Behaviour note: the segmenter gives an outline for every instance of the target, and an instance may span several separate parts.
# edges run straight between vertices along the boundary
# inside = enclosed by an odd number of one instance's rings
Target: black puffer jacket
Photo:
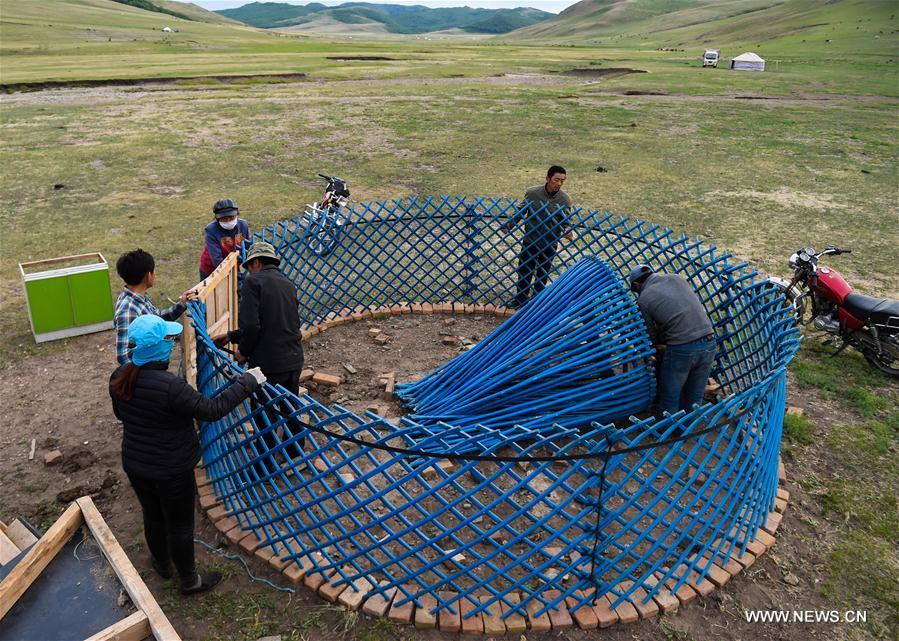
[[[141,367],[135,383],[132,398],[128,401],[110,389],[114,413],[123,424],[122,461],[125,472],[149,480],[160,480],[173,477],[193,468],[200,458],[198,437],[192,419],[212,421],[223,417],[258,386],[253,375],[243,373],[239,379],[211,400],[194,389],[184,379],[166,371],[167,363],[150,363]],[[111,380],[119,373],[121,367],[113,373]]]
[[[303,368],[304,356],[301,341],[300,321],[297,304],[297,291],[292,282],[273,265],[266,265],[262,270],[247,277],[241,286],[238,313],[239,328],[229,332],[229,340],[237,343],[241,353],[246,356],[251,367],[258,366],[268,376],[279,373],[298,371]]]

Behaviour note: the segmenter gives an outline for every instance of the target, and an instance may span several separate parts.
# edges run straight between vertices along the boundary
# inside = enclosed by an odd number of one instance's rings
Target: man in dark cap
[[[631,288],[638,296],[637,303],[655,344],[664,348],[658,350],[661,356],[659,372],[659,408],[672,414],[680,410],[691,411],[694,404],[702,403],[704,390],[713,367],[717,347],[712,323],[698,296],[684,278],[676,274],[656,273],[647,265],[637,265],[628,276]]]
[[[230,199],[221,199],[214,204],[212,209],[215,219],[206,226],[204,232],[204,247],[199,262],[200,279],[205,280],[230,252],[240,251],[242,242],[249,237],[249,227],[247,222],[239,216],[239,209],[237,203]]]
[[[228,343],[237,343],[240,359],[246,359],[250,367],[259,367],[271,385],[280,385],[295,394],[299,393],[299,378],[304,362],[296,286],[279,270],[280,258],[270,243],[258,241],[247,252],[243,266],[249,273],[241,286],[238,310],[238,329],[211,338],[220,348]],[[264,435],[263,440],[269,448],[278,444],[274,435]],[[270,411],[265,413],[270,423],[279,419],[277,411]],[[292,457],[300,455],[299,447],[290,447],[288,452]],[[293,434],[300,428],[298,423],[290,422]],[[257,426],[264,429],[258,421]]]

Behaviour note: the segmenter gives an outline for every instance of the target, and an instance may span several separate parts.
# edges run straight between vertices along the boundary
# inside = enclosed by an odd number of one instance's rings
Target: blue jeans
[[[668,346],[661,360],[659,394],[660,410],[673,414],[680,409],[690,411],[694,404],[701,404],[705,387],[714,364],[716,352],[716,343],[714,337],[708,337],[684,344]]]

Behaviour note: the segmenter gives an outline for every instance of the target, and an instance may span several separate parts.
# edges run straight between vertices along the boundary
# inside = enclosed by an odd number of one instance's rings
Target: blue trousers
[[[714,337],[708,337],[684,344],[668,346],[661,360],[659,394],[660,410],[674,413],[680,409],[690,412],[694,404],[701,404],[706,384],[714,364],[716,345]]]
[[[531,297],[531,291],[536,297],[546,286],[556,253],[556,241],[548,243],[544,240],[534,241],[524,238],[518,259],[516,296],[513,303],[517,307],[522,307]]]

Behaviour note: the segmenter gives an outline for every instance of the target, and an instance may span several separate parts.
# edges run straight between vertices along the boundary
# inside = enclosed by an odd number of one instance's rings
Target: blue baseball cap
[[[172,343],[165,338],[179,336],[183,330],[183,326],[178,323],[166,321],[157,315],[143,315],[135,319],[128,327],[128,342],[133,346],[130,353],[131,361],[138,366],[157,361],[167,361],[171,353]]]

